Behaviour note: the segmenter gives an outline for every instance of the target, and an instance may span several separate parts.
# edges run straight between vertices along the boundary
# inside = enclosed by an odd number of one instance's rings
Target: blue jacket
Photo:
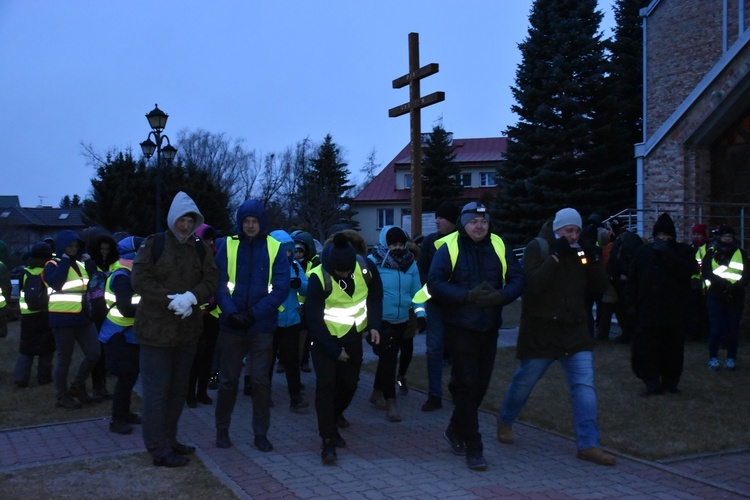
[[[509,246],[505,244],[505,259],[508,267],[503,286],[502,278],[503,270],[499,259],[490,240],[490,232],[482,241],[474,242],[460,227],[458,240],[459,250],[455,270],[452,265],[447,245],[441,246],[435,253],[428,275],[428,287],[431,294],[438,299],[443,310],[443,321],[448,325],[480,331],[495,331],[500,328],[502,321],[502,306],[512,302],[520,296],[525,284],[525,277],[521,266]],[[468,291],[482,283],[486,280],[492,287],[500,291],[503,297],[503,302],[501,306],[479,307],[466,302]]]
[[[287,256],[290,264],[290,280],[294,278],[300,278],[301,286],[297,289],[290,288],[289,293],[283,303],[282,308],[278,315],[278,327],[285,328],[301,323],[299,295],[307,295],[308,279],[300,264],[294,260],[294,242],[291,236],[286,232],[282,230],[276,230],[271,232],[270,236],[281,243],[280,253],[287,255],[287,250],[291,253]]]
[[[216,262],[219,272],[219,285],[215,297],[217,305],[221,308],[220,324],[221,330],[242,335],[250,335],[258,333],[274,333],[278,322],[278,308],[288,296],[290,287],[289,262],[284,252],[280,251],[270,264],[267,246],[267,239],[269,232],[266,211],[260,201],[251,199],[244,202],[237,211],[236,232],[240,241],[238,248],[235,291],[230,295],[227,285],[228,281],[227,262],[227,240],[222,240],[216,254]],[[254,317],[254,323],[245,330],[236,329],[229,326],[228,319],[231,314],[251,310]],[[248,216],[256,217],[260,223],[260,233],[251,239],[242,232],[242,220]],[[269,266],[272,266],[271,292],[268,291]]]
[[[406,322],[409,317],[409,311],[413,306],[418,317],[425,316],[424,308],[415,306],[412,302],[412,297],[421,289],[421,282],[418,267],[415,259],[406,271],[391,267],[386,267],[384,260],[378,257],[376,252],[367,257],[377,264],[383,288],[383,305],[382,318],[390,323],[395,324]],[[388,225],[381,230],[378,249],[384,254],[388,248],[386,240],[386,234],[393,226]],[[405,252],[410,251],[405,248]]]
[[[73,258],[56,258],[57,265],[49,263],[45,267],[43,273],[43,278],[46,284],[58,292],[66,282],[71,264],[82,255],[83,247],[84,243],[74,231],[65,229],[59,232],[55,238],[55,247],[57,257],[61,257],[65,252],[65,248],[76,241],[80,244],[78,255]],[[51,327],[68,327],[91,324],[91,321],[84,312],[74,314],[58,313],[49,312],[49,323]],[[83,294],[81,297],[83,301]]]

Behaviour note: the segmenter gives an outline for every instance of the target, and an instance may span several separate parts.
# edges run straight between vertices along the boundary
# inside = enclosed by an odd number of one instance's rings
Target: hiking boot
[[[736,366],[735,359],[731,358],[727,358],[725,361],[724,367],[728,370],[730,371],[734,371],[736,370]]]
[[[106,388],[105,386],[101,388],[97,388],[92,391],[92,398],[95,402],[99,402],[108,400],[112,400],[112,396]]]
[[[90,404],[94,402],[90,395],[87,392],[84,385],[75,383],[70,386],[69,395],[76,398],[83,404]]]
[[[330,439],[326,440],[323,440],[321,455],[322,460],[323,464],[328,465],[332,465],[336,463],[337,459],[336,448],[334,441],[335,440]]]
[[[228,429],[221,429],[216,431],[216,440],[215,445],[219,448],[226,449],[231,448],[232,444],[228,434]]]
[[[719,371],[721,368],[719,362],[717,358],[710,358],[708,362],[708,369],[711,371]]]
[[[187,465],[190,461],[188,457],[180,455],[171,454],[164,457],[154,458],[153,462],[154,466],[160,466],[172,468],[177,467],[181,467]]]
[[[604,451],[599,447],[592,447],[584,449],[578,451],[577,456],[578,459],[589,461],[601,465],[614,466],[616,461],[614,456]]]
[[[296,395],[291,397],[290,405],[289,409],[293,412],[298,412],[309,406],[307,399],[306,401],[300,393]]]
[[[302,361],[301,366],[300,364],[300,369],[302,372],[309,373],[311,372],[311,367],[310,369],[309,361],[305,360],[307,361]]]
[[[336,428],[335,436],[333,440],[334,444],[337,448],[345,448],[346,446],[346,442],[339,432]]]
[[[350,422],[342,415],[340,415],[336,417],[336,423],[338,428],[346,428],[350,427]]]
[[[171,446],[173,453],[180,455],[186,455],[193,454],[196,450],[196,448],[192,446],[183,444],[178,442],[174,442],[176,443]]]
[[[436,396],[432,396],[430,395],[421,408],[422,411],[427,412],[433,411],[438,409],[442,409],[443,405],[442,404],[442,399]]]
[[[66,393],[58,397],[56,403],[56,407],[68,409],[82,409],[82,404],[78,401],[77,401],[70,395]]]
[[[390,398],[385,400],[386,408],[387,414],[386,412],[386,417],[388,421],[393,422],[401,422],[401,417],[398,410],[396,406],[396,398]]]
[[[450,424],[444,432],[444,436],[451,446],[452,452],[456,455],[462,456],[466,455],[466,447],[462,439],[457,435],[454,432]]]
[[[404,376],[399,376],[397,379],[397,384],[399,388],[401,396],[402,395],[407,395],[409,390],[407,383],[406,377]]]
[[[273,446],[272,445],[265,435],[259,435],[255,437],[254,442],[254,446],[260,451],[265,452],[269,452],[273,450]]]
[[[386,409],[386,403],[384,398],[382,390],[378,389],[373,389],[373,390],[368,401],[378,409]]]
[[[110,421],[109,428],[110,432],[123,435],[131,434],[133,430],[132,426],[127,423],[123,421],[116,421],[112,420],[114,421]]]
[[[500,443],[507,444],[514,444],[514,437],[511,425],[505,425],[498,422],[497,435],[497,439]]]
[[[471,470],[482,471],[486,470],[488,466],[487,462],[483,455],[482,451],[473,451],[466,454],[466,464]]]
[[[218,373],[213,373],[209,378],[208,384],[207,388],[210,390],[217,390],[219,381],[218,380]]]

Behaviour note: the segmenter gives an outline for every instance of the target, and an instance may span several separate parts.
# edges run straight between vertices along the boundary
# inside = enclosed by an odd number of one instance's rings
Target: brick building
[[[750,0],[654,0],[640,12],[642,18],[644,62],[643,143],[637,144],[639,232],[650,235],[655,215],[666,210],[675,218],[680,239],[687,239],[691,225],[699,221],[715,226],[722,223],[732,224],[747,243],[750,233],[747,228],[750,217],[750,174],[750,29]]]

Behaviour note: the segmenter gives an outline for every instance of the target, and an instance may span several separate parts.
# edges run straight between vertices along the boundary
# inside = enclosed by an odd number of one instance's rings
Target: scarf
[[[414,255],[408,249],[404,248],[400,253],[395,255],[389,248],[380,245],[375,248],[372,255],[375,259],[376,264],[386,268],[397,269],[403,272],[406,272],[414,262]]]

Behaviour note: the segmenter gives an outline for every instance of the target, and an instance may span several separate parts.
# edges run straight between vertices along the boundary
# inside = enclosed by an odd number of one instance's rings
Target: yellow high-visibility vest
[[[330,333],[337,338],[345,336],[350,330],[354,326],[358,332],[364,331],[367,326],[367,305],[368,287],[359,258],[357,259],[353,275],[354,281],[354,292],[351,297],[340,286],[337,280],[331,280],[330,294],[325,298],[324,321]],[[318,277],[324,290],[326,289],[326,280],[322,265],[318,265],[310,272]]]
[[[457,262],[459,251],[459,246],[458,242],[459,234],[457,231],[435,241],[436,250],[443,245],[448,245],[448,250],[451,262],[451,268],[454,269]],[[501,237],[491,233],[491,243],[500,261],[502,269],[502,283],[504,284],[507,271],[507,263],[505,255],[505,246]],[[423,303],[428,301],[431,297],[426,284],[413,296],[412,303]]]
[[[226,240],[228,282],[227,285],[230,296],[232,295],[236,284],[237,261],[237,257],[240,241],[239,236],[232,236]],[[281,245],[279,241],[270,236],[266,236],[266,248],[268,253],[269,265],[268,288],[269,295],[273,291],[272,282],[274,261],[279,251]],[[279,307],[279,311],[283,311],[283,305]]]
[[[712,268],[714,274],[728,281],[733,284],[738,282],[742,277],[744,269],[744,264],[741,250],[737,249],[734,253],[728,265],[721,265],[714,259],[711,260]],[[710,280],[705,281],[706,288],[710,288]]]
[[[105,293],[104,297],[108,310],[107,318],[115,324],[122,327],[126,327],[133,326],[134,322],[134,317],[124,317],[117,307],[116,302],[116,297],[111,287],[116,271],[123,269],[127,270],[129,276],[130,268],[117,262],[113,267],[114,268],[111,275],[107,279],[105,286]],[[131,299],[131,304],[136,305],[140,303],[140,297],[138,294],[134,294]]]
[[[83,312],[83,295],[85,294],[88,282],[88,275],[83,264],[77,261],[73,261],[69,269],[67,279],[60,291],[53,290],[49,299],[49,313],[55,313],[76,314]],[[59,259],[53,259],[50,263],[58,267]],[[73,267],[74,263],[81,274],[76,273]]]

